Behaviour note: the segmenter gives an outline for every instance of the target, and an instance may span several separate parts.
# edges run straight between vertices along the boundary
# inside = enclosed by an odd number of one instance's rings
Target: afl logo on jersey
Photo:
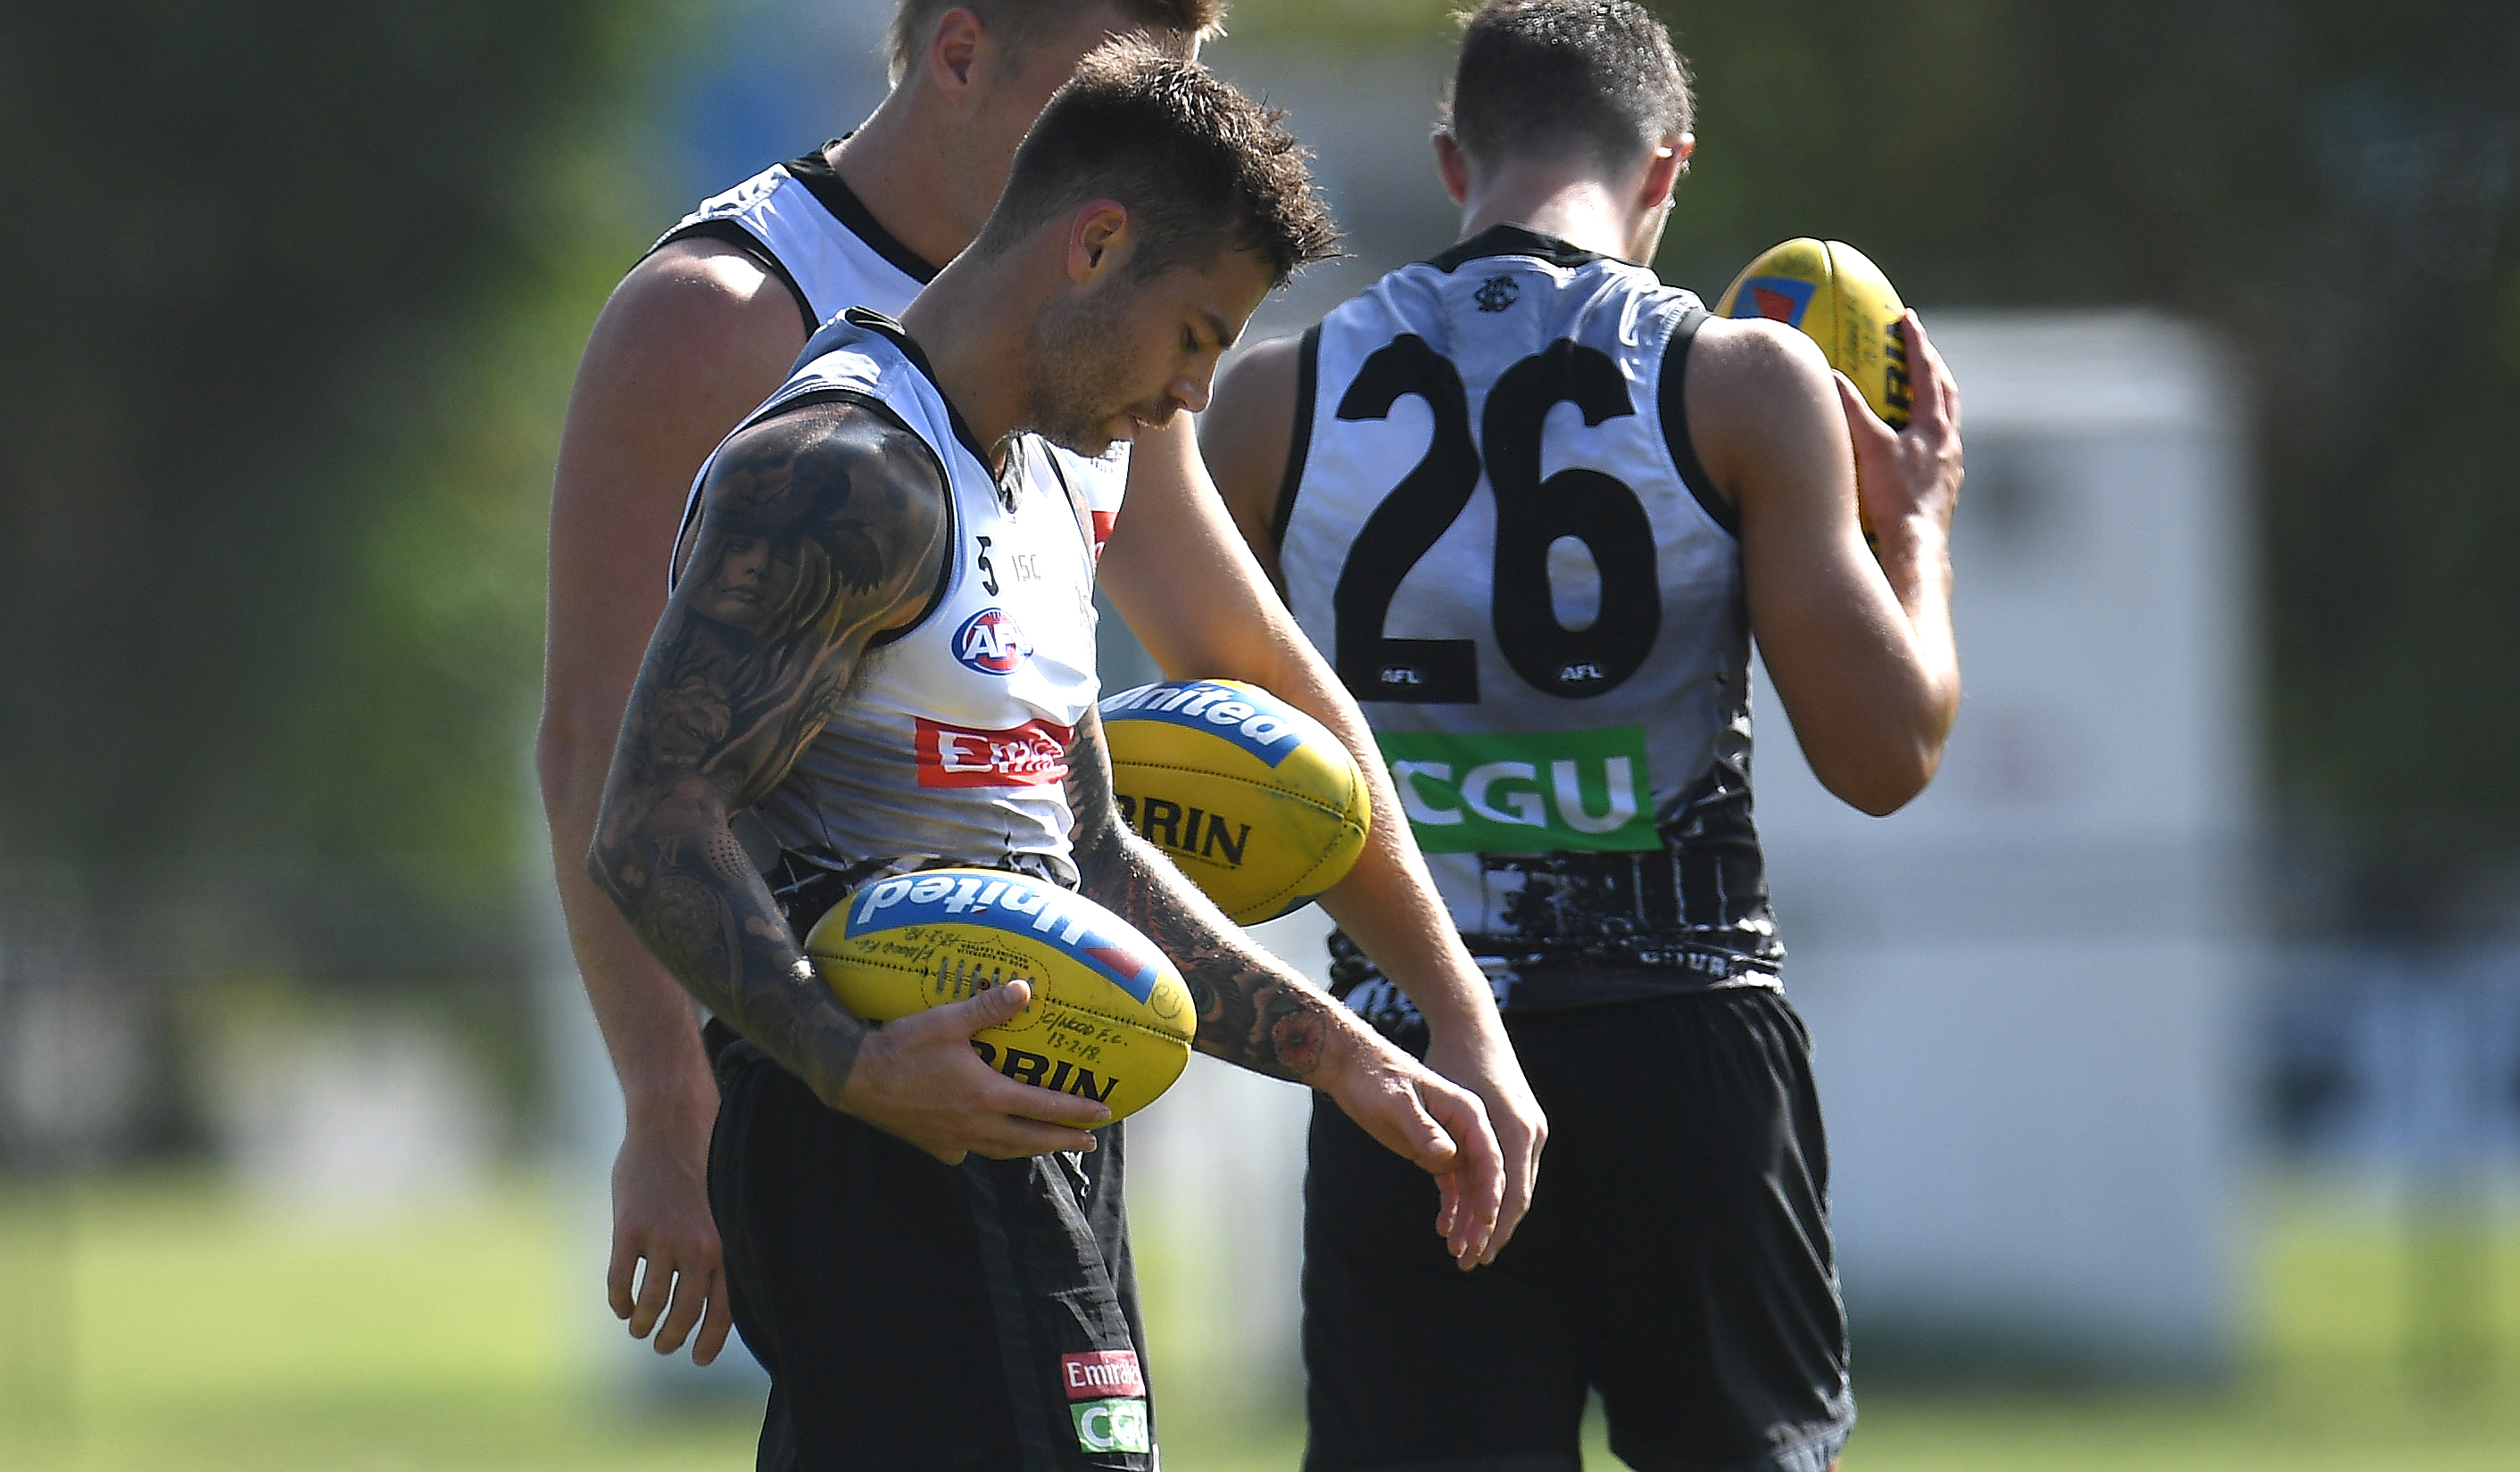
[[[993,605],[974,614],[958,629],[954,643],[955,657],[967,667],[985,674],[1007,675],[1016,668],[1032,651],[1032,646],[1012,616]]]

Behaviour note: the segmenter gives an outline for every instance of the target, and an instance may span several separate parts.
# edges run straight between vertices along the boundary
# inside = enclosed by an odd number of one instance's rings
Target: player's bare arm
[[[610,296],[592,333],[571,396],[554,479],[545,699],[536,756],[570,945],[624,1096],[626,1129],[611,1172],[614,1223],[606,1286],[613,1313],[666,1354],[690,1339],[697,1361],[714,1360],[733,1324],[719,1281],[720,1241],[705,1199],[706,1151],[718,1100],[688,994],[652,956],[587,875],[584,864],[628,692],[665,598],[663,566],[694,472],[716,443],[782,379],[805,336],[791,294],[750,256],[717,242],[690,241],[662,247],[634,268]]]
[[[1069,748],[1066,792],[1075,819],[1074,851],[1085,893],[1126,918],[1171,958],[1186,979],[1198,1016],[1196,1048],[1246,1069],[1321,1089],[1382,1144],[1436,1176],[1439,1186],[1437,1230],[1464,1269],[1489,1260],[1505,1190],[1503,1162],[1481,1099],[1430,1072],[1379,1037],[1338,1004],[1249,940],[1172,864],[1127,828],[1118,816],[1100,716],[1089,711]]]
[[[1142,433],[1133,449],[1129,499],[1101,562],[1100,582],[1168,675],[1237,677],[1264,687],[1324,722],[1353,753],[1366,779],[1373,813],[1367,848],[1346,877],[1320,902],[1418,1004],[1430,1027],[1429,1066],[1481,1096],[1506,1160],[1506,1190],[1498,1226],[1484,1260],[1504,1248],[1528,1205],[1548,1126],[1508,1041],[1490,990],[1436,896],[1365,719],[1350,694],[1301,632],[1276,587],[1271,548],[1264,513],[1256,533],[1234,497],[1223,497],[1185,423]],[[1238,401],[1221,413],[1211,404],[1202,432],[1236,438],[1238,455],[1249,424],[1270,419],[1269,408]],[[1285,352],[1276,444],[1282,466],[1292,414],[1293,356]],[[1250,360],[1279,352],[1279,343],[1253,347],[1235,371],[1248,379]],[[1238,457],[1217,459],[1220,475],[1248,474]]]
[[[653,955],[694,994],[825,1100],[952,1162],[968,1150],[1001,1157],[1093,1147],[1083,1129],[1108,1117],[1102,1106],[1007,1081],[981,1065],[968,1048],[968,1034],[1020,1008],[1023,987],[907,1019],[878,1035],[839,1007],[814,973],[765,885],[727,826],[729,814],[764,796],[843,700],[856,661],[874,636],[916,618],[935,586],[950,528],[943,472],[912,438],[851,404],[825,404],[788,413],[737,436],[711,468],[698,540],[652,637],[626,710],[588,869]]]
[[[1957,388],[1913,313],[1903,323],[1914,371],[1915,412],[1907,430],[1894,431],[1877,420],[1804,335],[1764,321],[1708,321],[1692,345],[1685,393],[1690,435],[1718,492],[1738,508],[1745,596],[1753,634],[1813,771],[1832,793],[1865,812],[1882,816],[1904,805],[1931,781],[1958,711],[1961,685],[1950,615],[1949,528],[1962,475]],[[1866,547],[1856,514],[1860,460],[1864,505],[1878,534],[1879,558]]]

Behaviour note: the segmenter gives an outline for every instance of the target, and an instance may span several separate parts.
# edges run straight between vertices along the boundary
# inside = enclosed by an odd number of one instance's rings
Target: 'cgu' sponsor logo
[[[1194,855],[1231,869],[1240,868],[1253,825],[1229,820],[1222,815],[1161,798],[1115,793],[1124,825],[1168,852]]]
[[[1655,825],[1642,728],[1634,726],[1592,731],[1502,734],[1376,733],[1400,800],[1420,849],[1431,852],[1542,853],[1565,850],[1648,851],[1663,846]]]
[[[1072,1403],[1071,1414],[1080,1448],[1089,1452],[1147,1452],[1153,1450],[1146,1402],[1143,1398],[1115,1398]]]
[[[1001,675],[1009,674],[1033,652],[1033,646],[1012,616],[993,605],[972,615],[955,632],[953,647],[957,661],[978,672]]]

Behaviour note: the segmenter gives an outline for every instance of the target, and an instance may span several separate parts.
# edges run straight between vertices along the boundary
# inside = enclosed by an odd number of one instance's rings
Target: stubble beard
[[[1113,442],[1108,428],[1113,421],[1132,412],[1127,395],[1126,340],[1115,314],[1098,312],[1087,304],[1047,307],[1035,324],[1030,344],[1034,373],[1028,427],[1053,444],[1089,458],[1107,454]]]

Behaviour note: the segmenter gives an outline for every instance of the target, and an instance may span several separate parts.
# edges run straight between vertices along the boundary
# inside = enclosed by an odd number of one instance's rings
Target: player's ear
[[[975,13],[967,8],[954,7],[938,17],[925,47],[923,68],[929,83],[948,96],[964,97],[974,91],[981,75],[981,55],[989,39],[985,27]]]
[[[1649,156],[1641,181],[1636,202],[1640,207],[1658,208],[1669,201],[1680,178],[1687,170],[1688,157],[1694,147],[1693,135],[1684,133],[1665,138]]]
[[[1066,267],[1070,281],[1081,286],[1115,266],[1134,240],[1127,209],[1116,201],[1097,200],[1079,208],[1071,217],[1067,243]]]
[[[1439,128],[1432,135],[1431,142],[1440,178],[1450,198],[1458,204],[1464,203],[1469,184],[1468,158],[1458,141],[1448,130]]]

